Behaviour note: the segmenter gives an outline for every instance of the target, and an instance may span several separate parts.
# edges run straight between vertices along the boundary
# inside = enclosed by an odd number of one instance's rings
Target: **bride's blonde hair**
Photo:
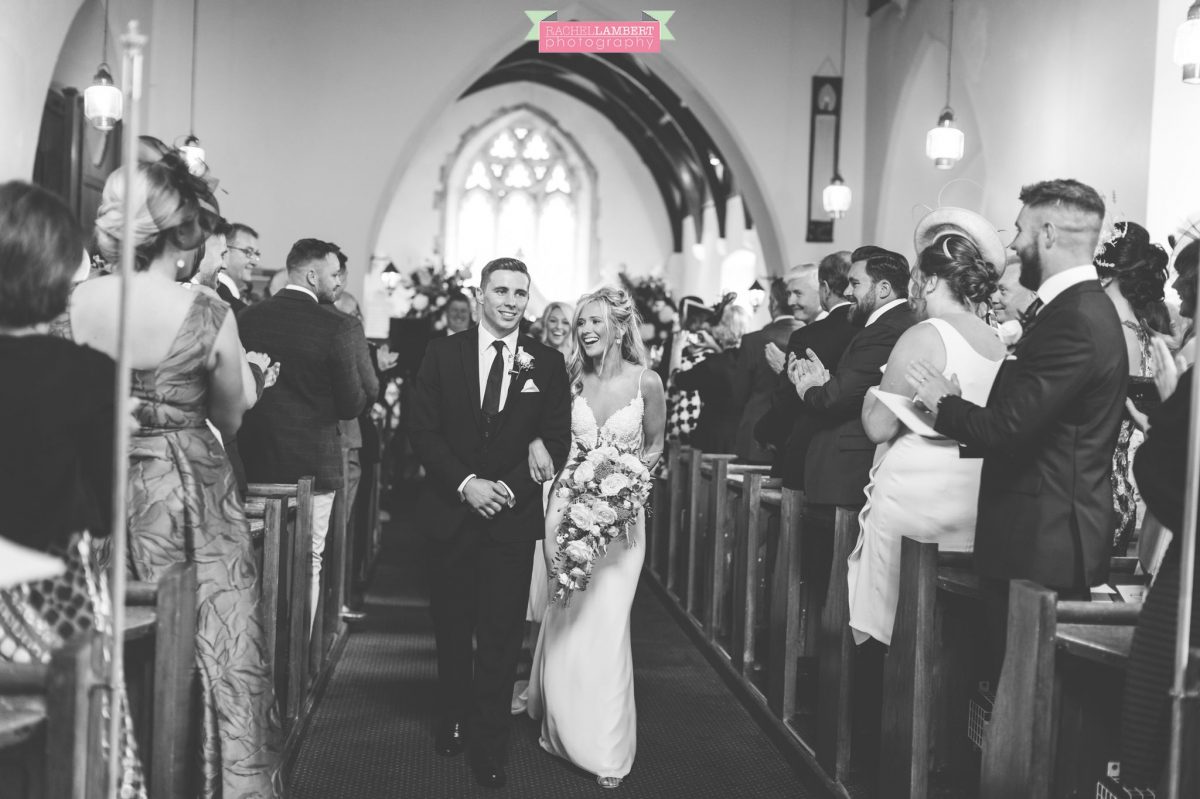
[[[579,321],[586,306],[594,302],[599,304],[610,339],[619,338],[621,359],[636,365],[646,365],[647,357],[640,330],[641,319],[631,298],[625,290],[614,287],[606,286],[579,298],[572,322],[572,346],[568,369],[570,384],[578,391],[580,380],[584,372],[595,373],[602,369],[607,349],[598,364],[586,355],[578,339]]]

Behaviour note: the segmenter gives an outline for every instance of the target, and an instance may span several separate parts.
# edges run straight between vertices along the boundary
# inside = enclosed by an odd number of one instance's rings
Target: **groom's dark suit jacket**
[[[467,530],[485,532],[500,542],[535,540],[543,537],[542,487],[529,475],[528,446],[533,439],[541,437],[558,471],[565,464],[570,442],[570,396],[563,354],[528,337],[518,337],[518,346],[534,358],[532,367],[511,378],[507,398],[490,440],[485,440],[479,375],[478,326],[462,333],[430,341],[415,381],[409,419],[409,438],[428,476],[423,494],[433,535],[439,539],[449,539]],[[457,488],[470,473],[484,479],[504,481],[516,495],[515,507],[501,511],[490,520],[479,516],[459,497]]]
[[[879,384],[882,378],[881,368],[885,365],[897,340],[917,320],[908,305],[904,303],[891,308],[854,335],[832,372],[831,378],[825,385],[808,390],[803,398],[801,413],[813,416],[817,429],[809,445],[805,462],[805,488],[807,501],[816,504],[857,506],[864,503],[864,493],[876,446],[866,435],[861,419],[862,406],[868,389]]]
[[[975,543],[975,567],[986,578],[1028,579],[1053,588],[1067,589],[1099,584],[1106,580],[1114,526],[1111,465],[1124,405],[1129,369],[1124,337],[1116,311],[1097,281],[1091,280],[1068,287],[1040,311],[995,380],[986,407],[978,407],[956,396],[942,400],[935,428],[965,445],[968,453],[984,457]]]

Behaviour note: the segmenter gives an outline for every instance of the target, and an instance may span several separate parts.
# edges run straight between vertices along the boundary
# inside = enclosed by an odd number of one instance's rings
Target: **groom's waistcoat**
[[[490,436],[481,408],[482,391],[479,379],[478,327],[430,343],[413,388],[408,428],[412,445],[427,473],[421,496],[435,538],[448,539],[468,530],[486,533],[499,540],[535,540],[543,536],[542,489],[528,473],[528,446],[533,439],[541,437],[558,470],[565,463],[570,441],[570,395],[563,356],[557,351],[522,335],[517,345],[533,359],[527,368],[519,369],[515,363],[503,409],[492,423]],[[488,520],[478,516],[460,499],[457,488],[470,473],[484,479],[503,481],[516,494],[515,504]]]

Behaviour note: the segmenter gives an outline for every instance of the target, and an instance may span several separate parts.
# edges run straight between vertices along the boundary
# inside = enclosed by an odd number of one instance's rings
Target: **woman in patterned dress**
[[[101,253],[108,261],[116,260],[125,223],[125,193],[133,194],[136,272],[131,278],[129,308],[133,395],[141,401],[136,413],[140,428],[131,441],[128,482],[129,570],[133,578],[153,582],[172,564],[188,560],[198,567],[197,656],[203,695],[202,796],[244,799],[279,796],[280,725],[266,651],[257,572],[248,526],[229,461],[209,422],[227,439],[236,434],[253,393],[246,388],[253,377],[239,342],[236,322],[227,305],[212,293],[176,282],[189,279],[202,256],[201,245],[219,221],[215,199],[205,181],[193,175],[178,154],[157,145],[144,153],[130,186],[120,171],[108,177],[94,228]],[[75,288],[62,331],[73,340],[112,354],[117,346],[117,279],[102,276]]]
[[[1168,256],[1164,249],[1150,242],[1148,231],[1136,223],[1121,221],[1114,224],[1113,236],[1103,244],[1094,264],[1107,294],[1115,305],[1124,330],[1131,372],[1131,386],[1152,381],[1154,375],[1151,351],[1151,335],[1158,334],[1171,337],[1171,322],[1164,300]],[[1125,556],[1136,528],[1140,497],[1132,478],[1133,455],[1143,439],[1143,434],[1137,430],[1130,415],[1125,413],[1113,457],[1112,481],[1116,527],[1113,536],[1113,555]]]

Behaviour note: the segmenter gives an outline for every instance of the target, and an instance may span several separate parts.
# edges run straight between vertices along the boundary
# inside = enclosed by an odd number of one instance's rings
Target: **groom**
[[[432,535],[431,606],[437,646],[439,718],[435,746],[439,754],[453,757],[469,746],[469,761],[476,781],[487,787],[503,787],[512,690],[520,648],[536,541],[544,536],[542,486],[530,477],[528,443],[541,437],[558,471],[565,464],[570,440],[570,393],[562,354],[518,333],[529,298],[530,277],[523,261],[499,257],[483,267],[479,293],[481,324],[457,335],[431,341],[416,378],[409,430],[412,444],[427,473],[422,509]]]

